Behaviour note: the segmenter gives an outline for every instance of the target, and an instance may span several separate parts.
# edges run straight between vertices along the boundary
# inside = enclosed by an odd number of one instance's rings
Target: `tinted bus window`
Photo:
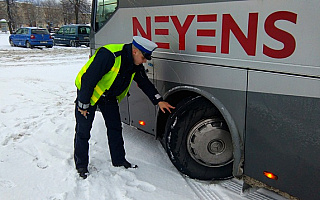
[[[97,31],[105,24],[115,11],[117,9],[118,1],[116,0],[98,0],[97,2],[97,6],[95,22],[96,28],[95,30]]]

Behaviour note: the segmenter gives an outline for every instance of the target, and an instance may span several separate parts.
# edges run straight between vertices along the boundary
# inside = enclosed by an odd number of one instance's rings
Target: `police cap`
[[[135,47],[139,49],[143,55],[147,60],[151,60],[151,56],[153,51],[158,47],[155,43],[147,39],[140,36],[135,36],[133,37],[133,41],[132,43]]]

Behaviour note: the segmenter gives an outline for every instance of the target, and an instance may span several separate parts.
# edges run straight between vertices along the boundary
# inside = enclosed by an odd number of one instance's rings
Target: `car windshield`
[[[31,34],[49,34],[48,30],[46,29],[32,29],[31,32]]]

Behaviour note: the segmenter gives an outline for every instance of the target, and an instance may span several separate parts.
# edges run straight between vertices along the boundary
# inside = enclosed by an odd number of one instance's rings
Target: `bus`
[[[222,180],[235,177],[242,178],[247,185],[260,185],[300,199],[313,200],[320,199],[320,55],[320,5],[319,0],[153,0],[93,0],[90,48],[92,54],[98,47],[111,43],[130,43],[133,36],[139,35],[157,43],[158,47],[153,54],[153,59],[144,64],[147,75],[167,102],[177,108],[171,113],[163,113],[149,101],[136,84],[132,84],[127,98],[120,103],[121,118],[123,122],[153,135],[160,140],[174,166],[183,174],[191,178],[202,180]]]

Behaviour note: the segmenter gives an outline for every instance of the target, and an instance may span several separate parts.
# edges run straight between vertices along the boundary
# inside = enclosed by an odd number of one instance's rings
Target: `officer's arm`
[[[138,86],[148,97],[154,105],[158,105],[161,110],[161,111],[165,113],[165,110],[167,110],[171,113],[170,108],[173,109],[175,108],[172,106],[167,102],[163,101],[163,99],[155,87],[152,83],[148,78],[145,72],[143,65],[140,65],[139,64],[138,69],[134,78],[135,82],[137,82]]]
[[[108,50],[104,48],[100,48],[91,64],[83,75],[81,81],[81,88],[79,92],[78,90],[78,107],[82,110],[87,110],[90,105],[90,99],[93,93],[94,89],[97,84],[101,79],[112,67],[115,59],[114,60],[114,55]]]
[[[163,101],[163,99],[157,90],[152,83],[148,78],[145,72],[143,65],[140,65],[136,67],[138,68],[134,77],[134,81],[138,84],[138,86],[148,97],[154,105],[156,105],[161,101]]]

